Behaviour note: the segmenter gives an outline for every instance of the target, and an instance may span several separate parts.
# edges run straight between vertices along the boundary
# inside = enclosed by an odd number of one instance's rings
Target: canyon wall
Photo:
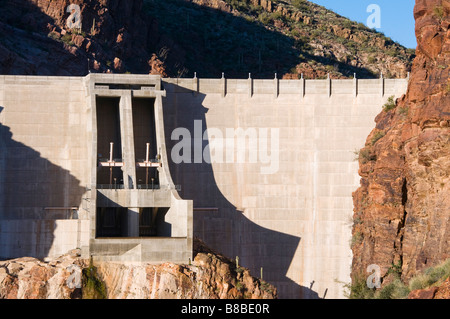
[[[399,272],[403,280],[407,280],[419,271],[437,264],[450,257],[450,214],[450,170],[450,85],[449,76],[450,54],[450,2],[445,0],[417,0],[414,11],[418,45],[407,93],[397,101],[396,105],[380,113],[376,118],[376,127],[367,138],[365,148],[360,152],[371,155],[364,158],[360,157],[361,186],[354,194],[353,258],[352,275],[354,279],[362,274],[366,276],[366,267],[371,264],[380,265],[383,282],[390,282],[393,268]]]

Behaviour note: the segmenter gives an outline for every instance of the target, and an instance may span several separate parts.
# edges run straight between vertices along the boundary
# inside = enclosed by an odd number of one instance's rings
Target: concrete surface
[[[258,275],[262,266],[265,279],[276,285],[281,298],[343,298],[343,284],[350,281],[351,252],[352,192],[359,186],[358,165],[353,152],[362,147],[368,134],[374,126],[374,119],[389,96],[399,97],[406,92],[407,79],[339,80],[167,79],[144,75],[92,74],[84,78],[63,77],[0,76],[0,257],[35,255],[43,258],[59,254],[66,249],[80,247],[85,255],[92,254],[99,260],[136,261],[166,261],[187,262],[192,256],[192,235],[198,236],[215,249],[232,258],[239,256],[240,264],[251,269],[254,275]],[[97,129],[96,96],[120,98],[122,152],[126,158],[123,172],[131,178],[124,180],[124,188],[116,190],[97,189]],[[171,238],[95,238],[95,209],[104,205],[119,205],[137,213],[139,207],[153,206],[170,207],[165,217],[171,228]],[[133,151],[134,141],[130,108],[133,97],[154,99],[157,148],[162,155],[159,173],[161,185],[168,185],[167,190],[137,190]],[[172,131],[184,127],[189,134],[192,150],[190,163],[175,164],[171,155],[179,140],[172,140]],[[227,136],[227,132],[247,136],[240,145],[235,135]],[[224,161],[209,163],[204,158],[220,158],[221,151]],[[137,234],[134,224],[128,234]],[[195,146],[205,152],[197,153]]]

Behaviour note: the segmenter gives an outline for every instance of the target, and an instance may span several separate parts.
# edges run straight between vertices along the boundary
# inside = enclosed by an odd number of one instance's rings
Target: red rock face
[[[151,57],[151,37],[155,36],[154,24],[149,17],[143,17],[143,0],[104,0],[100,1],[80,0],[69,1],[65,0],[5,0],[2,4],[2,16],[4,20],[0,21],[0,31],[5,36],[0,46],[0,73],[6,74],[80,75],[86,75],[89,70],[95,72],[121,72],[148,73],[152,71],[148,62]],[[67,22],[71,13],[67,11],[69,4],[78,5],[80,12],[81,30],[70,29]]]
[[[378,264],[381,268],[385,283],[389,281],[392,270],[397,269],[405,281],[419,271],[439,263],[450,257],[450,98],[449,68],[450,64],[450,0],[417,0],[414,11],[418,44],[407,94],[397,101],[397,106],[391,110],[381,112],[376,119],[376,127],[369,136],[359,160],[360,164],[361,186],[353,195],[354,203],[354,221],[352,247],[353,259],[352,274],[353,278],[359,274],[366,274],[366,267],[371,264]]]

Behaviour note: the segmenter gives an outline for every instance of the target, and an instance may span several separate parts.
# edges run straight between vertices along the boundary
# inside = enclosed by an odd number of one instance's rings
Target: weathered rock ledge
[[[73,299],[88,298],[94,294],[88,292],[86,277],[82,275],[82,270],[92,269],[93,265],[98,280],[105,288],[104,297],[111,299],[237,299],[245,298],[252,299],[275,299],[277,295],[276,288],[260,279],[252,277],[248,269],[236,266],[232,261],[210,250],[201,241],[195,240],[196,254],[192,264],[186,265],[167,263],[162,264],[97,262],[90,266],[90,261],[81,258],[79,250],[74,250],[56,259],[46,262],[34,258],[26,257],[4,261],[0,261],[0,299]],[[96,296],[102,295],[100,291]]]

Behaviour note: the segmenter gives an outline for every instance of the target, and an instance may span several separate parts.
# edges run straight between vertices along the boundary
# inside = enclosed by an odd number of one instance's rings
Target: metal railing
[[[148,162],[153,163],[160,163],[160,159],[155,158],[153,159],[149,159]],[[144,159],[137,159],[136,162],[146,162],[146,160]]]
[[[165,191],[170,190],[174,190],[181,191],[181,185],[172,185],[148,184],[137,184],[136,187],[139,190],[161,190]],[[125,188],[124,184],[96,184],[96,189],[101,190],[120,190],[125,189]]]
[[[125,189],[124,184],[97,184],[96,187],[98,189]]]
[[[161,189],[160,185],[158,184],[138,184],[137,187],[137,189]]]

